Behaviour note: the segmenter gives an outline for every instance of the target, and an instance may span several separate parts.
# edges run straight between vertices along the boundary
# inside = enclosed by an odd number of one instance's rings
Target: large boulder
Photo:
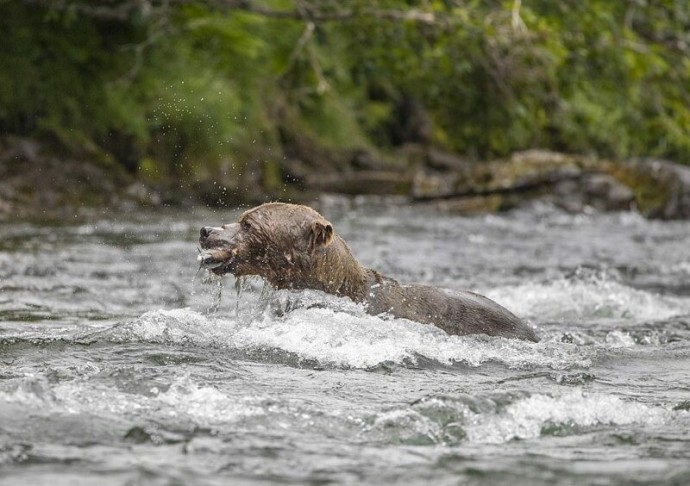
[[[570,212],[580,212],[590,208],[602,211],[619,211],[636,209],[649,218],[690,218],[690,167],[661,160],[639,159],[620,162],[541,150],[532,150],[516,153],[506,159],[482,162],[456,164],[451,168],[447,165],[441,168],[428,163],[418,164],[412,181],[411,198],[420,201],[436,201],[440,208],[459,213],[471,213],[509,209],[537,199],[547,201]]]
[[[606,163],[603,169],[631,189],[634,194],[635,205],[642,214],[650,218],[673,219],[683,219],[690,218],[690,167],[664,160],[646,159],[635,159],[620,163]]]

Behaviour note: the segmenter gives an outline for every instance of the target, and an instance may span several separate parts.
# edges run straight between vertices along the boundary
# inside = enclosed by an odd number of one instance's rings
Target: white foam
[[[458,396],[429,397],[412,404],[375,413],[371,421],[361,417],[353,422],[359,424],[365,433],[383,437],[396,442],[450,444],[466,441],[471,443],[498,444],[517,439],[525,440],[534,439],[549,433],[550,428],[570,429],[603,425],[623,426],[630,424],[649,426],[660,425],[675,419],[675,414],[667,409],[624,400],[609,394],[588,393],[579,388],[555,395],[535,394],[515,399],[506,405],[502,404],[504,398]],[[294,414],[294,405],[281,405],[264,397],[247,395],[234,396],[212,385],[201,385],[187,375],[178,378],[165,390],[145,394],[125,392],[97,380],[75,381],[49,385],[45,379],[26,375],[13,390],[0,391],[0,412],[17,413],[16,407],[39,410],[44,413],[94,414],[121,418],[129,416],[154,416],[163,421],[171,420],[178,425],[187,421],[200,426],[214,427],[253,417],[281,414],[287,411]]]
[[[120,417],[133,414],[138,415],[154,415],[168,419],[187,420],[202,426],[212,426],[266,413],[261,398],[249,396],[234,397],[227,395],[213,386],[198,384],[188,376],[183,376],[177,379],[165,390],[152,389],[146,394],[125,392],[97,381],[71,381],[50,386],[45,379],[28,376],[21,379],[15,387],[4,391],[0,390],[0,406],[18,406],[35,408],[47,413],[49,410],[74,414],[83,414],[114,415]]]
[[[350,309],[314,308],[298,308],[279,318],[265,312],[249,324],[240,324],[231,316],[208,317],[188,309],[151,311],[132,321],[116,327],[109,333],[109,337],[118,341],[141,341],[220,346],[249,351],[259,349],[277,349],[292,353],[305,360],[314,360],[322,364],[356,368],[368,368],[387,362],[402,364],[408,361],[415,362],[420,356],[444,364],[463,363],[474,367],[493,360],[513,368],[524,368],[534,366],[546,366],[556,369],[590,366],[590,360],[583,350],[571,345],[551,342],[534,343],[482,336],[450,336],[435,327],[416,323],[402,319],[385,319],[367,314],[359,307],[352,305]]]
[[[527,440],[554,433],[562,434],[581,433],[578,429],[586,427],[637,424],[648,426],[662,424],[674,419],[674,413],[666,409],[623,400],[615,396],[606,394],[591,394],[578,389],[555,395],[536,394],[513,398],[506,396],[429,396],[411,405],[382,411],[375,415],[366,429],[368,433],[390,440],[413,444],[428,443],[452,445],[462,442],[478,444],[500,444],[516,439]]]
[[[540,436],[544,426],[551,425],[577,426],[584,427],[598,425],[623,425],[635,423],[650,425],[664,423],[669,417],[670,412],[664,409],[650,407],[643,404],[624,401],[612,395],[585,393],[581,390],[575,390],[555,397],[537,394],[517,401],[511,404],[503,411],[497,414],[488,414],[478,415],[467,421],[466,433],[469,441],[483,443],[501,443],[514,439],[532,439]]]
[[[0,390],[0,403],[13,404],[25,406],[48,406],[57,402],[57,398],[45,378],[28,374],[19,382],[13,386],[9,386],[8,389]]]
[[[231,397],[211,386],[200,386],[188,377],[181,380],[177,380],[167,391],[158,395],[152,404],[156,407],[163,406],[168,411],[168,415],[181,415],[185,418],[190,418],[196,423],[207,425],[221,424],[230,421],[234,421],[249,416],[261,415],[265,413],[264,407],[261,406],[258,398],[247,396],[239,398]]]
[[[528,283],[516,286],[493,289],[486,292],[487,296],[510,309],[517,315],[542,321],[557,320],[577,320],[597,318],[630,319],[653,321],[690,313],[690,299],[686,299],[663,296],[631,288],[609,278],[591,278],[587,279],[561,279],[546,283]]]

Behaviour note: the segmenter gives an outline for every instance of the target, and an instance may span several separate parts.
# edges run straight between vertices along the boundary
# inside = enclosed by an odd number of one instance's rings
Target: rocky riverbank
[[[637,210],[647,217],[669,219],[690,218],[690,167],[662,160],[641,159],[616,161],[538,150],[515,153],[506,159],[479,162],[422,145],[406,145],[391,153],[380,155],[363,150],[334,152],[294,147],[287,158],[256,160],[254,169],[241,176],[187,180],[171,178],[153,183],[126,172],[120,165],[101,155],[69,156],[31,139],[5,137],[0,142],[0,219],[60,219],[81,217],[104,210],[123,211],[142,207],[207,205],[230,206],[273,200],[309,201],[325,193],[403,196],[412,203],[434,206],[442,210],[462,214],[476,214],[503,211],[537,200],[551,203],[569,212]]]

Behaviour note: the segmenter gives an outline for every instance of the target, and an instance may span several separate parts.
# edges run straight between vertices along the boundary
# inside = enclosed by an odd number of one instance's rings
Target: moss
[[[610,162],[605,165],[605,171],[630,188],[633,192],[635,199],[636,206],[641,213],[647,216],[656,216],[660,214],[669,202],[670,196],[670,189],[665,182],[651,174],[648,168],[643,168],[633,164],[614,163]]]

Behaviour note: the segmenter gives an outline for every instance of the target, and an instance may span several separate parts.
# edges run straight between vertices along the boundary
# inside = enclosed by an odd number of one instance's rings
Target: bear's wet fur
[[[355,302],[364,304],[368,313],[375,315],[387,313],[393,316],[435,326],[452,335],[481,334],[538,341],[533,330],[509,311],[484,296],[468,291],[445,291],[431,286],[402,284],[375,271],[360,265],[345,242],[334,230],[332,224],[312,208],[302,205],[282,203],[267,203],[244,212],[237,222],[219,227],[205,227],[201,229],[200,243],[205,252],[201,255],[202,264],[218,275],[230,273],[236,276],[258,275],[276,289],[313,289],[340,296],[347,296]]]

